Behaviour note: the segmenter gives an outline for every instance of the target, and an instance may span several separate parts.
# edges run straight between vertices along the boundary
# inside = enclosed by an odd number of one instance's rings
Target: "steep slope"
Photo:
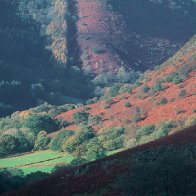
[[[196,13],[195,15],[196,4],[191,0],[184,2],[176,0],[172,1],[163,1],[149,0],[145,1],[141,0],[136,1],[132,0],[102,0],[98,1],[80,0],[74,0],[77,4],[78,16],[77,26],[78,30],[78,41],[81,52],[81,58],[84,70],[98,74],[107,71],[112,73],[116,72],[121,66],[138,70],[145,70],[154,66],[162,63],[172,55],[195,33],[196,25]]]
[[[110,157],[69,170],[64,170],[46,179],[41,182],[11,193],[3,194],[8,196],[15,195],[51,195],[55,196],[66,195],[128,195],[132,194],[141,195],[145,194],[149,195],[164,194],[190,195],[195,193],[195,185],[196,181],[194,173],[195,171],[194,159],[196,140],[196,126],[186,129],[178,133],[144,145],[119,153]],[[177,155],[182,156],[180,160]]]
[[[96,103],[79,108],[61,114],[56,118],[63,118],[73,124],[66,129],[77,129],[77,125],[74,125],[73,118],[73,114],[85,109],[91,116],[101,116],[101,122],[91,124],[96,131],[105,130],[118,126],[124,127],[131,131],[133,129],[133,125],[142,126],[152,124],[158,124],[164,121],[177,121],[185,119],[189,120],[190,122],[194,120],[196,116],[195,112],[196,106],[195,83],[196,85],[195,74],[195,67],[196,63],[195,58],[196,54],[196,50],[195,46],[196,42],[196,36],[194,36],[183,48],[170,59],[153,71],[145,73],[138,83],[139,84],[133,86],[127,85],[122,86],[119,90],[120,94],[112,98],[109,89],[104,98]],[[140,115],[140,119],[132,120],[139,115]],[[134,89],[130,92],[125,92],[130,90],[130,88]]]

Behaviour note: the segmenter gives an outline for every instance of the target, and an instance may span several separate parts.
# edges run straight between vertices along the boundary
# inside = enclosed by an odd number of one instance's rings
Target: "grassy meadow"
[[[73,156],[66,153],[51,151],[52,150],[48,150],[44,151],[41,151],[33,152],[29,154],[25,154],[21,156],[12,157],[1,159],[0,160],[0,168],[15,168],[22,169],[25,175],[39,171],[49,173],[53,170],[55,166],[60,165],[65,165],[71,163],[72,159],[73,161]]]

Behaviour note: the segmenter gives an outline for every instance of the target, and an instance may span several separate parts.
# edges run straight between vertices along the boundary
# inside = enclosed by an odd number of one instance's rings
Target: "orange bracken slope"
[[[80,128],[73,123],[73,114],[86,108],[89,108],[88,112],[93,116],[102,114],[102,122],[98,125],[94,124],[94,129],[97,131],[104,130],[112,127],[121,126],[129,129],[131,125],[132,116],[135,107],[139,107],[144,114],[144,119],[136,124],[142,126],[150,124],[158,124],[163,121],[173,121],[180,120],[186,117],[195,118],[196,116],[195,110],[196,108],[196,79],[195,75],[196,59],[195,60],[196,54],[196,36],[194,36],[181,50],[170,59],[162,65],[160,69],[145,73],[145,76],[141,86],[135,88],[131,94],[127,93],[121,94],[113,98],[113,102],[110,108],[106,109],[104,107],[106,100],[102,100],[94,104],[75,109],[61,114],[56,117],[59,118],[63,118],[72,124],[65,129],[72,129],[76,130]],[[145,85],[152,88],[156,82],[164,79],[167,75],[171,73],[176,72],[184,65],[192,69],[192,70],[188,77],[179,84],[175,84],[171,82],[161,82],[166,88],[159,92],[152,94],[144,94],[142,99],[140,96],[141,88]],[[159,104],[163,96],[168,100],[167,104],[163,105]],[[181,90],[186,90],[186,97],[178,97]],[[127,102],[131,103],[131,107],[124,107]],[[52,133],[52,136],[56,134],[57,133]]]

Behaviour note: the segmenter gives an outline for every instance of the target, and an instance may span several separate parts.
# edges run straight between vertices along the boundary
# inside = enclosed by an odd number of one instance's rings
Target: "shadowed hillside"
[[[78,12],[78,20],[77,24],[78,28],[78,41],[81,51],[81,59],[83,63],[83,68],[87,71],[94,72],[100,74],[106,70],[112,73],[117,72],[120,66],[142,71],[162,63],[175,53],[195,32],[196,26],[196,13],[195,15],[196,4],[191,0],[184,2],[176,0],[174,1],[153,1],[149,0],[145,1],[141,0],[136,1],[134,0],[102,0],[98,1],[80,0],[76,0]]]
[[[0,116],[5,116],[15,111],[24,109],[41,104],[45,101],[55,104],[60,104],[68,102],[75,103],[74,99],[71,101],[71,98],[78,98],[80,102],[90,96],[93,88],[89,76],[83,74],[83,73],[79,68],[63,65],[64,62],[67,62],[66,57],[67,52],[65,50],[66,40],[58,36],[63,33],[66,27],[65,20],[61,18],[65,13],[56,5],[51,7],[51,12],[57,17],[54,17],[48,13],[52,19],[51,21],[43,14],[48,11],[47,5],[49,5],[42,2],[19,0],[14,1],[8,0],[2,0],[0,3],[0,81]],[[42,27],[47,25],[47,30]],[[40,33],[43,31],[48,33]],[[59,16],[62,20],[58,19]]]

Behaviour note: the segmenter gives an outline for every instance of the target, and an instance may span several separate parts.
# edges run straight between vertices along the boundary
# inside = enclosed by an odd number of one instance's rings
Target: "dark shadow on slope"
[[[90,77],[86,75],[80,70],[71,68],[65,69],[61,69],[52,64],[52,55],[50,51],[46,50],[47,38],[40,35],[40,25],[34,21],[35,20],[22,18],[17,15],[17,1],[7,0],[9,1],[2,0],[0,3],[0,116],[7,115],[17,110],[27,109],[27,108],[38,105],[44,101],[54,104],[61,104],[66,103],[64,96],[76,97],[82,99],[90,98],[93,87],[90,81]]]
[[[122,36],[127,37],[119,44],[121,45],[117,47],[113,46],[112,50],[114,51],[114,54],[118,54],[128,67],[134,68],[136,70],[144,71],[157,65],[161,64],[179,50],[182,45],[196,33],[196,4],[190,0],[189,5],[181,1],[175,0],[177,4],[183,7],[179,9],[172,9],[167,7],[169,3],[167,0],[156,4],[149,0],[143,1],[145,0],[108,0],[111,6],[114,13],[118,14],[122,16],[122,20],[126,27],[126,33]]]

